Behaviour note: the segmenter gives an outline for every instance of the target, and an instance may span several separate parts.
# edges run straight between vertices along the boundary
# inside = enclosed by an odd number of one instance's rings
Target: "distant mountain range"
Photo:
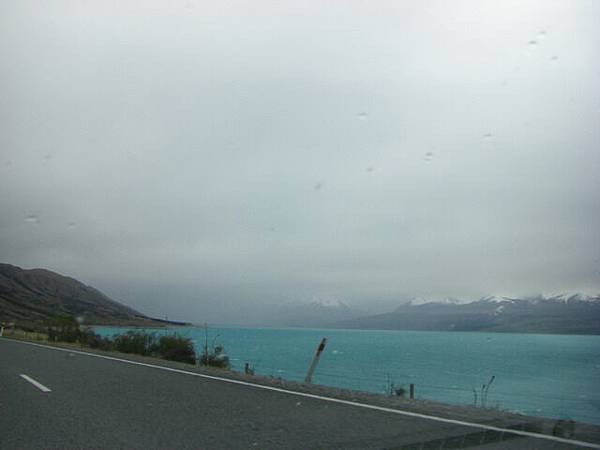
[[[16,322],[23,325],[33,325],[38,324],[56,315],[67,314],[82,318],[84,323],[140,326],[158,326],[178,323],[151,318],[131,308],[111,299],[95,288],[86,285],[76,280],[45,269],[35,269],[27,270],[8,264],[0,264],[0,321],[5,323]]]
[[[578,294],[563,295],[516,298],[490,296],[469,303],[453,298],[438,301],[416,298],[405,301],[392,312],[373,315],[352,307],[341,301],[335,300],[314,299],[307,302],[290,302],[274,306],[261,312],[263,323],[273,326],[321,327],[359,329],[450,331],[521,332],[575,334],[600,334],[600,296],[585,296]],[[185,325],[185,323],[152,318],[109,298],[101,292],[76,280],[45,269],[25,270],[9,264],[0,264],[0,323],[18,322],[23,325],[39,324],[51,317],[61,314],[69,314],[83,319],[84,323],[95,324],[141,326]]]
[[[269,317],[263,318],[276,325],[294,327],[318,327],[325,326],[333,322],[358,318],[365,315],[363,311],[352,308],[343,302],[319,299],[315,299],[307,302],[290,302],[284,303],[274,308]]]
[[[539,296],[524,298],[513,298],[489,296],[470,303],[462,303],[457,300],[446,300],[442,302],[410,301],[400,306],[392,312],[338,321],[327,324],[330,328],[400,330],[457,331],[514,332],[568,334],[600,334],[600,296],[585,296],[578,294],[564,294],[550,297]]]

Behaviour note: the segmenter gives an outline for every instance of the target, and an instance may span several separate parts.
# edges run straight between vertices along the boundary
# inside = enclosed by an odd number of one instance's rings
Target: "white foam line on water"
[[[51,390],[42,384],[27,375],[23,374],[20,374],[20,377],[32,384],[40,390],[45,393],[51,392]]]
[[[446,418],[368,404],[300,392],[233,379],[226,378],[157,365],[97,354],[17,340],[7,339],[11,341],[38,347],[77,354],[120,362],[128,364],[146,367],[208,379],[282,393],[325,401],[405,416],[443,423],[522,436],[579,446],[596,449],[600,449],[600,444],[597,444],[538,433],[511,429],[476,423]]]

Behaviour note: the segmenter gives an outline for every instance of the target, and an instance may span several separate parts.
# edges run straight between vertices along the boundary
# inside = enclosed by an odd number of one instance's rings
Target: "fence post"
[[[316,352],[312,362],[309,368],[307,375],[305,379],[305,383],[310,384],[312,381],[312,376],[314,372],[319,361],[321,354],[325,347],[327,338],[323,338]]]
[[[411,383],[410,386],[410,399],[414,399],[414,395],[415,385]]]
[[[204,355],[205,361],[204,359],[204,364],[205,366],[209,366],[209,362],[208,343],[208,325],[206,321],[204,324],[205,336]]]

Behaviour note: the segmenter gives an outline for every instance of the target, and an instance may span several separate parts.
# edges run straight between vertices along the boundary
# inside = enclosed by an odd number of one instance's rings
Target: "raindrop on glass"
[[[528,46],[531,48],[536,48],[536,47],[538,43],[536,40],[531,40],[528,42]]]
[[[76,223],[74,222],[69,222],[67,226],[68,229],[71,230],[75,228],[76,228]]]
[[[425,161],[428,162],[432,161],[433,157],[433,152],[426,152],[424,158]]]
[[[487,133],[482,136],[484,140],[488,141],[492,139],[493,138],[493,134],[488,132],[489,133]]]
[[[547,33],[546,32],[545,30],[541,30],[537,35],[538,40],[539,39],[543,39],[545,38]]]
[[[39,224],[40,221],[39,216],[32,214],[28,214],[24,219],[24,221],[27,223],[35,224]]]
[[[557,58],[559,57],[555,55],[551,57],[550,60],[554,62],[558,61],[559,58]]]
[[[323,185],[323,183],[321,182],[319,182],[314,185],[314,190],[318,191],[322,189]]]
[[[370,166],[368,167],[367,167],[366,171],[370,173],[374,171],[375,170],[374,167]]]
[[[357,115],[360,120],[366,120],[368,117],[368,113],[364,112],[361,112]]]

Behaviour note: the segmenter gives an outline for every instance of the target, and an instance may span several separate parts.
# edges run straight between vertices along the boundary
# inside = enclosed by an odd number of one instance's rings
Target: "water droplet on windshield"
[[[314,185],[314,189],[317,191],[321,190],[323,186],[323,183],[321,182],[319,182]]]
[[[493,134],[488,132],[489,133],[487,133],[482,136],[484,140],[488,141],[492,139],[493,138]]]
[[[368,167],[367,167],[366,171],[369,172],[369,173],[374,171],[375,170],[374,167],[370,166]]]
[[[366,120],[368,117],[368,113],[364,112],[360,112],[358,115],[358,118],[361,120]]]
[[[559,58],[557,58],[559,57],[555,55],[551,57],[550,60],[554,62],[558,61]]]
[[[28,214],[24,219],[25,222],[28,223],[35,224],[39,224],[40,221],[39,216],[32,214]]]
[[[546,32],[545,30],[541,30],[537,35],[538,40],[539,39],[543,39],[545,38],[547,33]]]
[[[433,152],[426,152],[424,158],[425,161],[428,162],[432,161],[434,155]]]
[[[69,222],[67,226],[67,228],[71,230],[75,228],[76,228],[76,223],[74,222]]]
[[[528,42],[528,46],[531,48],[535,48],[538,44],[539,43],[535,40],[531,40]]]

